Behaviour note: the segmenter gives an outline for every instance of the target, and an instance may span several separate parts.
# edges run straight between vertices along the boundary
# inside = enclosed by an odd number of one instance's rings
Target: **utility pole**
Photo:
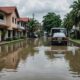
[[[33,26],[34,27],[34,16],[35,18],[34,12],[32,15],[33,23],[32,27]],[[34,29],[33,27],[33,31],[32,34],[34,37]]]
[[[35,16],[34,12],[32,15],[34,21]]]

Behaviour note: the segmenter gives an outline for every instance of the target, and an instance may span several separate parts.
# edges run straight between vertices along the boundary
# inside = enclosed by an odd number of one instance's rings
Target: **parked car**
[[[67,36],[67,32],[65,28],[52,28],[51,31],[51,40],[52,44],[67,44],[68,40]]]

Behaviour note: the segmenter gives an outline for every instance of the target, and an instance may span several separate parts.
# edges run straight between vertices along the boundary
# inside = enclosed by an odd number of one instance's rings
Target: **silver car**
[[[53,44],[67,44],[68,40],[67,36],[67,32],[66,32],[65,28],[52,28],[52,33],[51,40]]]

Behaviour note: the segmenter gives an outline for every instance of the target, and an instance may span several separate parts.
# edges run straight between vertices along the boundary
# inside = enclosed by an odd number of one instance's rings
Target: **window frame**
[[[0,20],[4,20],[4,15],[0,13],[0,17],[3,17],[1,18],[0,19]]]
[[[16,18],[12,17],[12,23],[14,23],[14,19]]]

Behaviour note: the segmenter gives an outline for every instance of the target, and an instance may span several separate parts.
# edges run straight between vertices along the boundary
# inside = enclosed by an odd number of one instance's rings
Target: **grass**
[[[18,39],[18,40],[6,41],[0,43],[0,45],[3,45],[13,43],[23,40],[25,39]]]
[[[80,44],[80,40],[72,40],[74,41]]]
[[[80,40],[75,39],[71,39],[69,40],[78,44],[80,44]]]

